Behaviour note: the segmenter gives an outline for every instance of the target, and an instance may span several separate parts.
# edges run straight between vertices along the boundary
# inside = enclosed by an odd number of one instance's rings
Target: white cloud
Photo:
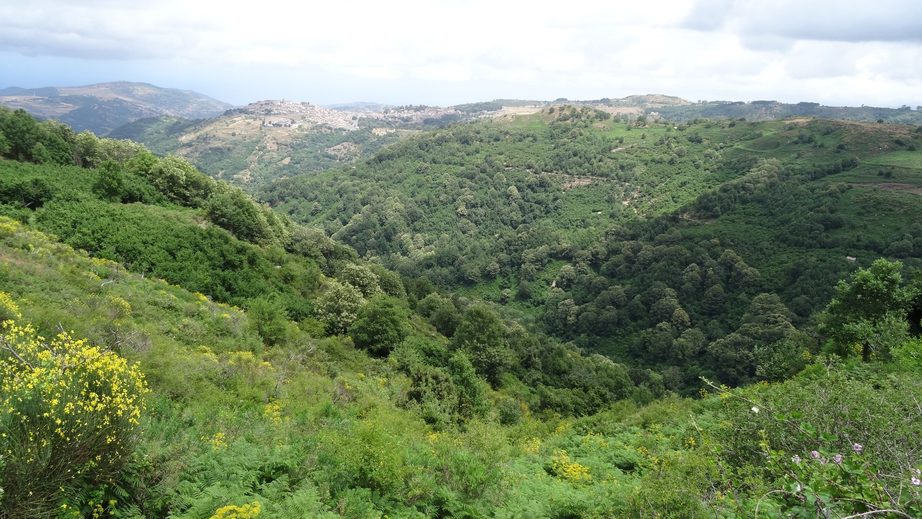
[[[566,3],[541,1],[440,0],[304,2],[265,0],[259,2],[166,0],[142,2],[107,0],[35,0],[0,5],[0,50],[31,56],[68,57],[102,71],[135,70],[183,70],[180,87],[225,81],[239,82],[239,97],[265,97],[282,86],[270,82],[285,79],[285,92],[311,101],[332,91],[374,99],[400,91],[400,102],[423,100],[446,103],[502,96],[593,98],[652,92],[680,95],[693,99],[747,99],[768,98],[885,105],[922,104],[922,18],[912,0],[878,0],[871,2],[768,0],[693,0],[626,2],[575,0]],[[261,83],[246,71],[259,69]],[[233,91],[234,85],[220,84],[219,91]],[[135,78],[158,82],[158,77]],[[57,84],[70,83],[63,75]]]

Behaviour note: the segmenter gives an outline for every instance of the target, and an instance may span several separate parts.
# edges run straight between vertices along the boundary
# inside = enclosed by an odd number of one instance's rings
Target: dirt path
[[[918,195],[922,195],[922,186],[900,183],[878,183],[872,185],[880,189],[895,191],[903,191]]]

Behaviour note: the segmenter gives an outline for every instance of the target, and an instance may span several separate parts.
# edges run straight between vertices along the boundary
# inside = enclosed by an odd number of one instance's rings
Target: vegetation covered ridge
[[[476,292],[453,293],[419,276],[399,275],[314,230],[294,223],[175,157],[158,158],[138,145],[74,133],[55,123],[38,123],[21,112],[0,111],[0,195],[0,461],[0,517],[631,517],[792,516],[917,515],[922,512],[919,410],[915,389],[922,383],[922,342],[918,339],[922,286],[913,265],[882,259],[862,264],[831,283],[815,312],[816,327],[799,324],[772,295],[756,295],[739,331],[759,354],[764,382],[735,389],[705,375],[695,399],[670,392],[666,377],[639,361],[624,365],[545,335],[526,320],[507,319],[502,307],[479,299]],[[748,348],[731,345],[725,362],[748,374]],[[656,230],[670,220],[651,216],[637,221]]]
[[[754,337],[743,334],[771,300],[782,325],[804,330],[795,349],[816,350],[821,342],[812,331],[817,313],[831,297],[834,282],[883,255],[917,269],[922,251],[922,151],[922,131],[915,127],[806,119],[768,122],[700,121],[682,125],[617,121],[600,112],[573,107],[527,117],[454,126],[397,143],[352,169],[295,177],[269,185],[259,196],[299,221],[322,226],[337,239],[353,245],[363,256],[380,261],[410,278],[498,303],[505,312],[544,332],[630,365],[648,367],[662,374],[667,388],[691,394],[700,389],[700,375],[733,385],[780,376],[757,362]]]

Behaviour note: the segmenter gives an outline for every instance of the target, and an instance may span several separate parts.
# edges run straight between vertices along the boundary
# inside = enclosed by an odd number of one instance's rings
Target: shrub
[[[278,298],[261,297],[250,300],[248,306],[248,314],[253,328],[260,336],[266,345],[272,346],[280,343],[286,338],[287,324],[287,315],[283,302]]]
[[[15,510],[14,516],[31,517],[48,514],[68,492],[110,480],[119,472],[133,451],[147,387],[144,377],[136,365],[129,365],[126,359],[63,332],[49,342],[37,335],[32,326],[6,320],[0,335],[0,447],[5,463],[0,472],[0,485],[4,490],[3,502],[5,510]]]
[[[0,292],[0,323],[10,320],[18,320],[22,317],[18,306],[14,300],[7,294],[3,292]]]
[[[258,517],[261,511],[261,506],[258,500],[248,504],[238,506],[236,505],[230,505],[219,508],[211,517],[211,519],[252,519]]]

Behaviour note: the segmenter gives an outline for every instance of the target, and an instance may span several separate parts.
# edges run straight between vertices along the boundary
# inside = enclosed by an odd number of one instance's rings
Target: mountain
[[[640,118],[684,122],[704,118],[720,118],[764,121],[803,116],[871,122],[880,121],[907,124],[922,124],[922,112],[905,109],[862,107],[827,107],[812,103],[787,104],[772,102],[691,102],[678,97],[658,94],[578,101],[560,99],[553,101],[505,99],[443,107],[418,105],[396,106],[367,102],[351,103],[322,107],[303,102],[272,100],[256,102],[200,122],[173,116],[147,118],[134,121],[112,131],[111,136],[141,142],[158,153],[178,153],[210,175],[253,190],[274,180],[323,170],[341,164],[351,164],[404,137],[453,124],[481,119],[499,119],[525,116],[552,108],[572,106],[594,110],[624,121]]]
[[[149,118],[130,123],[111,132],[112,137],[131,139],[142,143],[159,153],[175,153],[186,157],[209,175],[241,185],[253,187],[275,179],[299,173],[315,172],[344,163],[351,163],[406,135],[460,121],[473,119],[503,108],[492,104],[453,107],[407,106],[389,106],[370,103],[359,103],[328,108],[305,102],[278,100],[265,100],[227,111],[218,117],[194,122],[172,117]]]
[[[144,83],[122,82],[112,82],[76,87],[49,87],[32,89],[11,87],[0,90],[0,104],[13,108],[22,108],[39,118],[56,119],[71,126],[77,131],[88,130],[100,135],[105,135],[115,128],[142,118],[165,116],[199,119],[217,116],[233,106],[199,93],[187,90],[163,88]]]

